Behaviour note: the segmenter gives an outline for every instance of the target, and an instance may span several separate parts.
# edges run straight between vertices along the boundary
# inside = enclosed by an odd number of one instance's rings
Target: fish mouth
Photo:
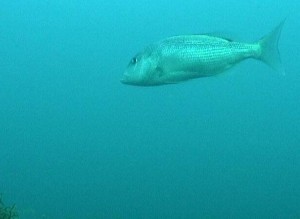
[[[120,82],[123,84],[127,84],[127,83],[126,79],[122,78],[121,80],[120,78]]]
[[[131,81],[127,79],[129,79],[129,75],[125,73],[124,73],[121,79],[120,80],[121,83],[124,84],[132,84],[129,82]]]
[[[139,83],[136,83],[133,81],[126,79],[126,77],[122,77],[124,78],[120,79],[120,81],[122,84],[134,86],[140,86]]]
[[[126,78],[128,77],[124,74],[120,80],[121,83],[126,84],[127,82]]]
[[[120,82],[123,84],[128,84],[126,85],[131,84],[126,78],[127,77],[124,77],[120,79]]]
[[[136,80],[129,75],[125,73],[124,75],[123,73],[123,77],[120,80],[121,83],[123,84],[137,86],[148,86],[145,84],[141,82],[143,81]]]

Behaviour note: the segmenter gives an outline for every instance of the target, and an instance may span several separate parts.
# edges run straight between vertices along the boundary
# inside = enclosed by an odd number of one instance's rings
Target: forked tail
[[[258,43],[260,46],[261,52],[261,56],[260,54],[259,59],[275,70],[285,76],[285,72],[281,63],[280,54],[278,48],[278,43],[281,33],[282,28],[284,24],[285,20],[284,20],[271,32],[261,39],[260,39]]]

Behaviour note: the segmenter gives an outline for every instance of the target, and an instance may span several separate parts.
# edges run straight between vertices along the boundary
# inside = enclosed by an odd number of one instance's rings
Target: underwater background
[[[300,218],[300,50],[300,1],[295,0],[281,1],[260,0],[253,1],[151,0],[130,1],[126,0],[97,1],[43,0],[15,0],[0,2],[0,192],[8,205],[16,204],[20,218],[30,219],[137,218]],[[147,45],[172,35],[224,32],[235,40],[249,42],[257,40],[269,32],[287,17],[279,44],[279,48],[286,75],[282,76],[257,60],[246,60],[229,71],[216,77],[198,79],[180,84],[156,87],[134,87],[121,84],[120,79],[130,59]]]

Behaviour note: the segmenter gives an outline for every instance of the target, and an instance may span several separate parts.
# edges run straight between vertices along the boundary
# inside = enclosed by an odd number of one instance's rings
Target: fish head
[[[146,50],[146,51],[143,52],[138,54],[132,58],[127,67],[125,71],[121,80],[121,83],[130,85],[143,86],[150,86],[155,85],[159,83],[157,80],[157,58],[150,52]]]

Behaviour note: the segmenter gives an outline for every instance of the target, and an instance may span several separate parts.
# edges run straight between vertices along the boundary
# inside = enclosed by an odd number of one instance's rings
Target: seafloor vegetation
[[[2,200],[2,196],[0,194],[0,219],[15,219],[19,218],[15,205],[11,206],[12,207],[5,206]]]

